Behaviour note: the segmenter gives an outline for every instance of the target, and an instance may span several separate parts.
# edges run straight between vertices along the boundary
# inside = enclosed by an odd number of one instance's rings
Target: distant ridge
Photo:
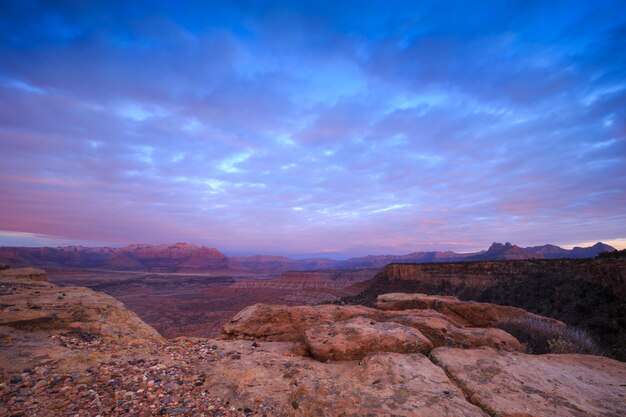
[[[585,258],[592,258],[603,252],[611,252],[616,250],[612,246],[599,242],[592,246],[586,248],[576,247],[570,250],[564,249],[554,245],[547,244],[547,245],[523,248],[508,242],[504,244],[494,242],[486,252],[479,254],[466,257],[464,260],[469,261],[494,260],[515,260],[534,259]]]
[[[547,245],[523,248],[508,242],[504,244],[494,242],[487,251],[461,254],[449,251],[438,251],[418,252],[402,255],[371,255],[343,260],[335,260],[323,258],[293,259],[287,257],[262,255],[229,257],[213,248],[179,242],[172,244],[151,245],[145,244],[133,244],[122,248],[70,246],[64,247],[0,247],[0,264],[7,264],[14,267],[23,266],[89,268],[120,270],[140,270],[170,272],[196,270],[243,269],[275,271],[298,270],[381,268],[390,263],[416,263],[539,259],[576,258],[592,258],[603,252],[612,252],[616,249],[600,242],[588,248],[576,247],[570,250],[553,245]]]

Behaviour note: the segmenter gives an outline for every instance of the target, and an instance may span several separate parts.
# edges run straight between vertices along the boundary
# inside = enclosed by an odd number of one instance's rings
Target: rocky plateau
[[[307,306],[256,304],[241,310],[224,325],[222,335],[213,339],[185,338],[167,340],[110,296],[83,287],[59,287],[41,279],[41,271],[0,272],[0,416],[236,416],[423,416],[580,417],[584,416],[615,417],[626,415],[626,364],[606,357],[571,354],[531,355],[523,352],[523,345],[510,334],[493,326],[493,322],[512,317],[528,317],[562,327],[566,324],[515,308],[422,294],[381,294],[371,306],[326,304]]]

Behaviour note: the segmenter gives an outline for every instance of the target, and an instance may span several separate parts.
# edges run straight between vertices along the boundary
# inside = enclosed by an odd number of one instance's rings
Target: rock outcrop
[[[305,331],[304,341],[310,354],[319,361],[362,360],[368,353],[375,352],[421,353],[428,354],[433,348],[432,342],[422,334],[419,330],[396,323],[390,322],[381,323],[361,317],[335,323],[316,325]]]
[[[163,339],[157,332],[124,307],[122,303],[107,295],[82,287],[60,287],[46,282],[44,271],[28,268],[26,270],[10,269],[3,271],[0,275],[0,334],[2,357],[0,368],[9,369],[17,369],[28,364],[35,356],[44,356],[53,361],[77,361],[76,357],[70,354],[69,350],[56,343],[56,337],[69,335],[80,339],[99,340],[103,342],[126,343],[141,341],[157,341]],[[88,362],[89,357],[82,357],[81,361]]]
[[[612,357],[626,362],[626,326],[622,318],[626,313],[626,260],[617,258],[588,259],[529,260],[488,262],[462,262],[443,264],[394,264],[386,266],[374,279],[362,283],[362,291],[357,295],[343,298],[340,303],[367,305],[375,305],[378,295],[390,293],[419,293],[455,296],[462,300],[471,300],[493,304],[514,306],[539,315],[550,317],[583,329],[591,334],[597,343]]]
[[[415,293],[411,294],[403,293],[382,294],[377,298],[376,305],[378,309],[385,310],[430,309],[442,313],[448,317],[465,326],[482,327],[494,327],[498,322],[509,319],[530,318],[548,322],[565,327],[565,324],[557,320],[537,315],[515,307],[503,306],[487,303],[470,302],[460,301],[457,297],[449,296],[438,296]]]
[[[488,417],[479,407],[466,401],[462,391],[456,387],[441,368],[435,365],[425,356],[419,353],[402,354],[398,353],[372,353],[359,362],[347,361],[325,363],[293,353],[293,344],[284,342],[258,342],[220,341],[217,345],[225,354],[224,359],[206,370],[209,390],[222,398],[227,398],[240,407],[258,410],[258,415],[288,417],[314,416],[339,417],[383,416],[426,417]]]
[[[303,349],[313,352],[321,351],[319,338],[335,346],[335,350],[339,351],[337,344],[342,340],[358,340],[357,333],[368,334],[373,340],[380,335],[383,328],[393,329],[396,335],[404,331],[408,338],[415,338],[416,330],[429,340],[431,344],[421,343],[417,351],[428,353],[430,346],[456,346],[460,347],[481,346],[491,346],[495,348],[511,350],[521,350],[521,345],[514,337],[499,329],[467,327],[450,317],[430,309],[398,311],[386,311],[360,306],[321,305],[317,306],[292,306],[257,304],[244,309],[223,326],[223,337],[233,339],[253,339],[271,341],[285,341],[303,344]],[[387,341],[377,339],[380,346],[396,345],[396,350],[387,348],[380,351],[398,351],[399,336]],[[332,339],[322,337],[324,331],[332,331]],[[352,320],[359,318],[359,330],[354,328]],[[312,329],[318,329],[322,334],[312,337]],[[394,323],[395,325],[386,327],[381,324]],[[362,352],[367,352],[368,347],[362,347]]]
[[[310,416],[347,417],[368,416],[429,417],[574,417],[587,416],[614,417],[626,414],[625,392],[626,364],[605,358],[581,355],[552,355],[534,356],[518,352],[520,346],[516,339],[502,330],[467,325],[492,323],[473,316],[483,309],[498,311],[497,306],[483,306],[451,299],[440,300],[445,309],[430,297],[416,308],[389,311],[361,306],[316,305],[310,306],[254,305],[243,310],[224,326],[224,340],[196,339],[166,340],[109,296],[81,287],[61,287],[27,278],[1,277],[0,290],[0,416],[19,415],[65,416],[70,415],[196,415],[294,417]],[[403,296],[387,296],[386,307]]]
[[[492,328],[466,327],[462,324],[489,325],[501,318],[527,316],[558,323],[520,310],[480,303],[465,303],[453,297],[431,297],[420,294],[391,294],[380,297],[380,303],[386,310],[355,306],[301,306],[255,305],[243,310],[224,326],[225,337],[236,340],[218,342],[226,352],[225,360],[210,370],[213,391],[246,405],[257,404],[261,413],[284,416],[370,416],[382,415],[407,416],[500,416],[504,417],[601,416],[618,416],[626,412],[624,385],[626,373],[626,364],[606,358],[582,355],[529,355],[509,348],[520,345],[508,333]],[[504,341],[496,350],[483,342],[487,339]],[[431,349],[426,340],[433,346],[458,346]],[[470,336],[476,331],[476,341]]]

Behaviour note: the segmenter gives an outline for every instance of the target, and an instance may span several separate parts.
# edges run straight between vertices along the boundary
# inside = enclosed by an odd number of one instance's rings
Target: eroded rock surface
[[[472,402],[493,415],[504,417],[580,417],[584,416],[615,417],[626,415],[626,364],[608,358],[584,355],[540,355],[536,356],[513,352],[498,351],[488,348],[465,350],[446,348],[438,348],[431,353],[431,357],[436,364],[440,365],[463,390]]]
[[[53,360],[88,363],[91,357],[96,360],[98,355],[86,354],[80,358],[69,354],[69,350],[54,338],[60,335],[70,335],[79,339],[98,340],[104,342],[127,343],[135,341],[157,341],[163,339],[157,332],[124,307],[122,303],[107,295],[82,287],[60,287],[41,280],[38,273],[26,273],[8,269],[0,277],[0,350],[1,356],[0,367],[6,370],[17,369],[28,364],[36,356]],[[17,274],[5,274],[9,271],[18,272]],[[26,275],[36,279],[29,279]]]
[[[316,306],[292,306],[257,304],[246,308],[236,315],[223,326],[224,337],[236,339],[254,339],[278,341],[305,342],[305,332],[314,327],[334,324],[359,317],[380,323],[396,323],[404,326],[405,332],[410,333],[417,328],[435,347],[442,346],[469,347],[484,346],[510,350],[522,350],[521,344],[514,337],[502,330],[490,328],[479,328],[465,327],[446,315],[430,309],[421,310],[387,311],[361,306],[320,305]],[[347,331],[349,327],[341,325],[335,332]]]
[[[165,340],[111,297],[81,287],[57,287],[41,280],[0,278],[0,417],[7,415],[51,416],[84,415],[162,415],[269,416],[293,417],[310,416],[347,417],[368,416],[441,417],[475,417],[620,416],[625,414],[626,363],[584,355],[555,355],[533,356],[509,350],[519,349],[519,343],[510,335],[496,328],[464,326],[460,318],[444,309],[383,310],[358,306],[306,306],[256,305],[242,310],[224,328],[224,340],[198,339]]]
[[[382,323],[361,317],[351,319],[334,323],[317,325],[312,327],[305,332],[305,343],[312,356],[320,361],[337,360],[360,360],[371,352],[380,352],[419,353],[428,354],[433,348],[432,342],[423,335],[419,330],[393,322]]]
[[[206,370],[211,391],[220,397],[231,399],[241,406],[258,409],[259,413],[271,416],[333,416],[356,417],[367,416],[446,417],[450,416],[481,417],[488,416],[480,408],[466,401],[461,391],[451,382],[443,371],[422,354],[378,353],[369,355],[360,362],[338,362],[324,363],[293,353],[291,342],[259,342],[256,347],[251,346],[254,342],[220,341],[218,347],[226,352],[222,361]]]
[[[503,319],[514,319],[522,317],[529,317],[565,326],[562,322],[549,318],[530,313],[522,309],[509,306],[503,306],[487,303],[460,301],[457,297],[449,296],[438,296],[416,293],[391,293],[378,296],[375,307],[384,310],[431,309],[442,313],[456,322],[463,325],[478,327],[490,327],[495,325]]]

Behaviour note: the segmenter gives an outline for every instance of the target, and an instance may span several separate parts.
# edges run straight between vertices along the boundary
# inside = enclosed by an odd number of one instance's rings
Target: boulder
[[[517,352],[506,352],[484,347],[479,349],[462,350],[451,348],[436,348],[430,356],[434,363],[442,367],[454,382],[463,390],[470,401],[493,415],[504,417],[580,417],[584,416],[607,417],[626,416],[626,363],[603,357],[564,354],[530,355]]]
[[[278,341],[302,341],[306,330],[314,325],[325,324],[346,320],[355,317],[368,317],[372,314],[376,314],[376,310],[362,306],[345,306],[331,305],[309,306],[293,306],[262,304],[255,304],[244,309],[238,313],[223,326],[223,335],[228,338],[255,339]]]
[[[42,281],[47,282],[47,277],[45,271],[41,269],[33,268],[27,268],[5,269],[0,272],[0,278],[10,279],[25,280]]]
[[[316,325],[305,331],[305,343],[308,350],[313,357],[321,361],[334,360],[360,360],[369,353],[376,352],[421,353],[428,354],[433,348],[433,344],[417,329],[392,322],[382,323],[362,317],[359,317],[334,323]]]
[[[254,339],[274,341],[304,342],[306,331],[320,325],[327,325],[359,317],[380,323],[395,323],[416,329],[429,339],[433,346],[470,347],[487,346],[508,350],[522,350],[522,346],[514,337],[502,330],[464,327],[442,313],[430,309],[420,310],[386,311],[356,305],[342,306],[334,305],[296,306],[257,304],[244,309],[223,326],[223,338],[234,339]]]
[[[491,327],[504,319],[514,319],[522,317],[528,317],[545,321],[565,327],[565,324],[557,320],[537,315],[516,307],[495,305],[489,303],[469,302],[461,301],[457,298],[452,296],[440,296],[415,293],[390,293],[377,296],[376,307],[382,310],[431,309],[442,313],[457,323],[465,326],[482,327]]]

